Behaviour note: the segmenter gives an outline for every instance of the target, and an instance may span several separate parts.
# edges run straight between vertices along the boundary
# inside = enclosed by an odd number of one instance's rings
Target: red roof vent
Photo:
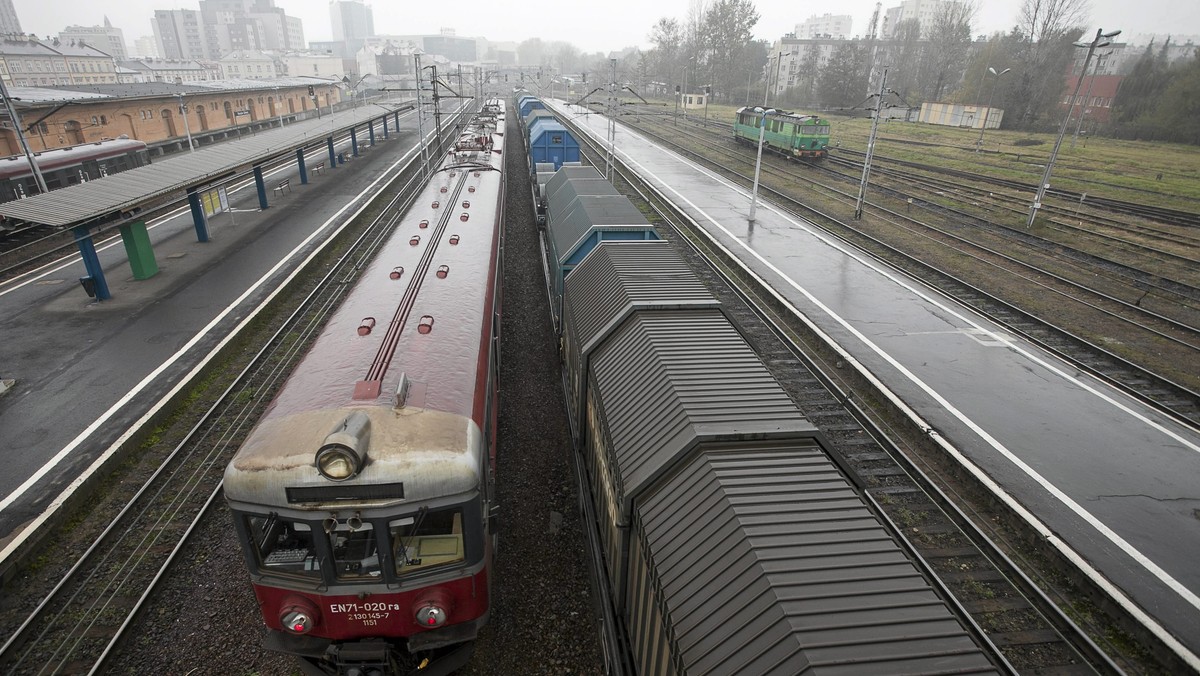
[[[370,334],[376,323],[376,320],[372,317],[365,317],[360,323],[357,329],[358,336],[365,336]]]
[[[440,207],[440,202],[435,200],[432,204],[432,209],[436,209]]]
[[[449,269],[449,265],[440,265],[436,272],[437,277],[443,279],[448,276]]]
[[[476,187],[474,186],[469,186],[468,188],[468,192],[470,193],[474,193],[476,191]]]
[[[469,218],[469,214],[468,214],[464,212],[460,216],[460,220],[464,222],[466,222]]]
[[[403,266],[396,266],[389,274],[389,278],[392,280],[399,280],[402,276],[404,272]]]
[[[456,234],[453,234],[449,239],[449,243],[452,245],[457,245],[459,242],[460,237]]]
[[[470,207],[470,202],[468,201],[463,201],[462,206],[462,208],[467,209],[471,208]]]
[[[410,238],[410,242],[409,242],[411,246],[417,246],[420,242],[420,236],[418,235],[414,235]]]
[[[473,173],[474,177],[478,178],[479,176],[480,178],[480,172],[476,171],[474,172]]]
[[[425,315],[421,317],[418,327],[418,332],[422,334],[427,334],[431,332],[435,318],[429,315]]]
[[[425,229],[429,226],[429,221],[426,219],[424,219],[420,221],[419,226],[420,229]]]
[[[440,189],[441,194],[442,193],[446,193],[448,189],[446,186],[442,186]]]

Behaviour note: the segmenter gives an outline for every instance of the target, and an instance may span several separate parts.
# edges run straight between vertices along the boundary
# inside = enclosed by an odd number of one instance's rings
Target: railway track
[[[725,308],[775,376],[801,408],[805,415],[824,432],[836,451],[835,458],[880,514],[891,523],[916,560],[969,625],[975,627],[995,653],[998,666],[1009,673],[1037,672],[1063,674],[1121,673],[1119,668],[978,529],[933,482],[899,450],[854,401],[864,395],[850,392],[827,373],[839,371],[836,361],[822,361],[818,355],[829,353],[829,347],[819,346],[807,328],[770,293],[740,274],[740,268],[719,245],[691,226],[674,208],[634,175],[621,168],[618,188],[652,207],[668,227],[659,226],[660,233],[673,242]],[[592,144],[593,161],[601,165],[604,150]]]
[[[864,228],[841,220],[795,199],[792,195],[760,184],[760,191],[770,194],[797,215],[867,250],[990,317],[1007,328],[1038,343],[1072,363],[1170,413],[1193,422],[1200,422],[1200,393],[1168,377],[1154,373],[1098,343],[1023,310],[969,282],[905,252]],[[1015,259],[1002,251],[988,248],[943,229],[929,230],[926,225],[898,212],[870,204],[890,222],[914,228],[909,236],[923,241],[945,236],[945,245],[964,267],[981,265],[1012,277],[1023,288],[1033,288],[1052,295],[1098,321],[1121,321],[1136,337],[1124,340],[1128,345],[1154,354],[1164,349],[1175,350],[1173,364],[1194,363],[1200,356],[1200,330],[1196,328],[1193,289],[1181,288],[1187,304],[1172,301],[1157,306],[1144,281],[1111,291],[1098,290],[1044,269],[1050,262],[1039,265]],[[750,178],[695,151],[681,147],[670,138],[639,127],[639,132],[725,175],[731,175],[749,185]],[[1168,304],[1188,318],[1185,321],[1146,310],[1153,305],[1156,311]],[[723,157],[750,165],[751,160],[727,148],[717,147]],[[850,200],[854,197],[841,191],[839,199]],[[1098,278],[1099,270],[1084,277]]]
[[[331,250],[344,249],[329,265],[329,271],[315,283],[262,349],[246,360],[244,368],[132,496],[104,530],[63,575],[61,580],[0,646],[0,672],[15,674],[63,674],[98,673],[194,530],[219,495],[225,466],[278,388],[371,256],[391,233],[395,222],[425,183],[417,156],[396,170],[375,195],[363,201],[365,213],[338,235]],[[369,206],[387,192],[393,193],[383,206]],[[454,135],[453,124],[447,124],[442,142]]]

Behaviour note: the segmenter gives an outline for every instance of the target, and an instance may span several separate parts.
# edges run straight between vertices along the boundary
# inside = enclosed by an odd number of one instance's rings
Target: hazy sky
[[[459,36],[482,36],[494,41],[518,41],[532,37],[567,41],[588,52],[617,50],[627,46],[648,46],[647,35],[659,17],[686,18],[689,0],[607,0],[603,2],[572,0],[517,0],[499,3],[465,0],[453,4],[464,9],[456,18],[435,16],[435,9],[452,5],[415,0],[375,0],[369,3],[373,8],[377,34],[410,34],[437,33],[442,27],[455,29]],[[152,33],[150,21],[155,9],[199,8],[197,0],[74,0],[66,4],[39,0],[13,0],[24,31],[44,36],[57,34],[67,25],[99,25],[106,14],[114,26],[122,28],[127,42]],[[1200,0],[1092,0],[1090,31],[1123,29],[1122,40],[1149,33],[1200,36]],[[754,36],[774,40],[814,14],[827,12],[852,15],[854,34],[865,32],[875,5],[871,0],[843,0],[837,4],[815,3],[821,10],[806,10],[795,0],[756,0],[760,17]],[[325,0],[276,0],[276,6],[303,20],[305,40],[326,40],[331,38],[328,4]],[[976,35],[1009,29],[1014,24],[1021,0],[980,0],[982,8],[975,24]],[[899,0],[886,0],[882,9],[899,5]],[[64,14],[64,6],[73,10]]]

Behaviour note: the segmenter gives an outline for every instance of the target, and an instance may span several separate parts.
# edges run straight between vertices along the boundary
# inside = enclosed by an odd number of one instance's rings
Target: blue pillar
[[[327,145],[329,157],[329,165],[331,169],[336,168],[337,164],[337,160],[335,152],[333,136],[327,137]]]
[[[370,146],[374,146],[376,142],[375,137],[374,128],[374,124],[373,120],[369,120],[368,123],[369,140]]]
[[[352,149],[352,156],[357,157],[359,156],[358,145],[356,133],[356,129],[353,127],[350,128],[350,133]]]
[[[202,243],[209,241],[209,236],[207,230],[206,216],[200,200],[200,196],[196,189],[192,188],[187,190],[187,196],[191,211],[196,232],[197,241]]]
[[[394,117],[395,129],[396,129],[398,133],[399,131],[398,110],[393,113]]]
[[[304,148],[299,148],[296,152],[300,179],[302,184],[307,184],[308,182],[304,152]]]
[[[260,207],[263,211],[269,208],[267,200],[266,190],[261,167],[259,166],[253,166],[253,172],[259,200]]]
[[[107,285],[90,232],[86,226],[79,226],[72,231],[83,260],[88,277],[81,280],[89,278],[94,286],[95,297],[100,301],[111,299],[111,294]]]
[[[387,139],[389,134],[388,125],[388,119],[386,114],[382,117],[383,127],[383,134],[385,139]]]

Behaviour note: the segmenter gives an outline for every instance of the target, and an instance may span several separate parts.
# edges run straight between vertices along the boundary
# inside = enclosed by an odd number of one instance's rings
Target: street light
[[[189,148],[189,152],[194,153],[195,149],[193,146],[192,137],[190,131],[190,125],[188,120],[187,109],[183,94],[178,94],[177,96],[179,100],[179,110],[184,122],[185,131]]]
[[[1082,125],[1088,109],[1088,102],[1091,98],[1091,92],[1097,76],[1102,64],[1107,57],[1111,56],[1113,52],[1111,51],[1097,56],[1097,60],[1096,65],[1093,69],[1083,101],[1076,128],[1070,146],[1073,150],[1076,141],[1081,131]]]
[[[1111,38],[1121,34],[1120,30],[1104,33],[1102,29],[1098,29],[1095,37],[1089,44],[1073,43],[1078,47],[1088,47],[1088,51],[1078,80],[1068,105],[1068,109],[1059,130],[1056,141],[1046,165],[1044,173],[1031,207],[1027,224],[1027,228],[1032,228],[1049,184],[1054,162],[1058,153],[1080,89],[1092,55],[1097,48],[1111,45]]]
[[[277,109],[277,113],[281,129],[284,125],[284,120],[282,112],[283,107],[282,102],[282,98],[279,92],[279,86],[274,86],[275,96],[275,104]]]
[[[1000,77],[1011,70],[1011,68],[1006,68],[998,73],[993,67],[988,67],[987,71],[996,77],[990,92],[987,107],[985,110],[985,116],[975,152],[979,152],[982,147],[984,135],[990,115],[990,111],[996,87],[999,81]]]
[[[765,137],[765,120],[768,115],[772,115],[776,113],[776,109],[765,109],[761,107],[755,107],[754,112],[760,115],[760,130],[755,171],[752,192],[752,199],[749,213],[748,222],[752,224],[755,220],[757,196],[761,167],[762,149]]]

